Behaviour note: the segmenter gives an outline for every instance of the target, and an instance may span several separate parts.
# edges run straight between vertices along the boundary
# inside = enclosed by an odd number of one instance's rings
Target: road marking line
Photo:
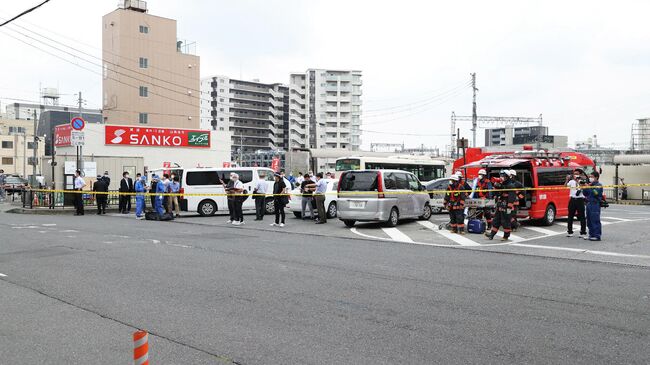
[[[462,246],[480,246],[482,245],[466,237],[451,232],[445,229],[439,230],[437,226],[432,223],[428,221],[418,221],[416,222],[427,228],[453,241]]]
[[[650,259],[650,256],[646,255],[626,254],[613,252],[593,250],[564,247],[549,246],[519,243],[514,243],[509,246],[525,247],[528,248],[537,248],[553,250],[575,252],[580,253],[584,253],[609,256],[624,257],[639,258]]]
[[[396,241],[413,243],[414,241],[408,236],[396,228],[386,228],[382,227],[381,229],[389,236],[394,240]]]
[[[6,277],[7,275],[0,273],[0,277]]]
[[[620,221],[631,221],[631,219],[627,219],[614,217],[606,216],[602,216],[601,219],[610,219]]]
[[[69,230],[63,230],[59,232],[66,233],[74,233],[78,232],[77,230],[67,229]]]
[[[539,227],[527,226],[522,226],[521,228],[527,229],[530,230],[547,235],[554,235],[559,233],[557,232],[552,230]]]
[[[52,223],[48,223],[46,224],[42,224],[42,226],[47,226],[45,227],[52,226],[56,226],[56,224]]]

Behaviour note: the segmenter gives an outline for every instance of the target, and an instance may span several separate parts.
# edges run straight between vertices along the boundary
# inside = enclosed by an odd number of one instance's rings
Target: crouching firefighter
[[[465,186],[458,175],[455,174],[450,177],[450,183],[444,198],[444,203],[449,212],[451,223],[451,228],[453,233],[465,234],[464,213],[466,193],[464,190]]]
[[[491,241],[501,227],[504,233],[502,241],[506,241],[509,239],[511,231],[511,216],[514,210],[514,203],[516,199],[516,193],[509,176],[508,171],[503,170],[500,172],[501,182],[495,184],[496,211],[491,230],[485,234]]]

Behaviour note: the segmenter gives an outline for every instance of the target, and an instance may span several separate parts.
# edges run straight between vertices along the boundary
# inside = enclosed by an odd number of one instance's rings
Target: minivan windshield
[[[354,172],[347,172],[341,177],[340,186],[340,191],[376,191],[378,188],[378,172],[374,171],[356,171]]]

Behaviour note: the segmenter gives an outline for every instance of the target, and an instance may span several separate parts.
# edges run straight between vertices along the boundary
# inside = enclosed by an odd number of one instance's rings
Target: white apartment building
[[[249,156],[257,151],[285,151],[288,141],[288,116],[289,88],[285,85],[277,83],[270,84],[262,83],[257,80],[249,81],[233,79],[226,76],[213,76],[201,79],[201,129],[205,129],[230,132],[232,144],[232,162],[239,162],[243,165],[248,165],[245,156]]]
[[[290,78],[289,106],[290,138],[290,148],[325,148],[348,149],[352,151],[359,150],[361,143],[360,133],[361,121],[361,100],[362,90],[361,71],[343,70],[309,69],[303,73],[291,73]]]

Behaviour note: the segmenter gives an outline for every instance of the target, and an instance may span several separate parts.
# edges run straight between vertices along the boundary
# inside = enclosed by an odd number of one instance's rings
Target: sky
[[[281,0],[149,0],[148,5],[151,14],[178,19],[178,38],[197,42],[197,53],[201,58],[201,77],[221,75],[265,82],[288,82],[290,72],[300,72],[309,68],[354,69],[363,71],[363,146],[368,147],[371,142],[405,143],[408,148],[423,145],[444,149],[450,140],[450,114],[471,115],[472,92],[468,84],[472,72],[476,72],[478,115],[536,117],[541,114],[552,135],[568,135],[570,145],[596,134],[601,146],[624,148],[629,146],[631,125],[638,118],[650,117],[650,29],[647,24],[650,1],[487,1]],[[75,104],[75,93],[81,90],[89,108],[101,105],[101,79],[98,75],[53,57],[9,37],[15,26],[0,27],[0,101],[3,112],[8,98],[38,101],[39,87],[59,87],[63,104]],[[101,56],[101,16],[117,8],[117,0],[52,0],[40,8],[14,23],[96,55]],[[37,0],[3,1],[0,18],[6,19],[41,1]],[[462,136],[471,138],[470,123],[458,124]],[[478,129],[478,145],[484,144],[484,131]]]

